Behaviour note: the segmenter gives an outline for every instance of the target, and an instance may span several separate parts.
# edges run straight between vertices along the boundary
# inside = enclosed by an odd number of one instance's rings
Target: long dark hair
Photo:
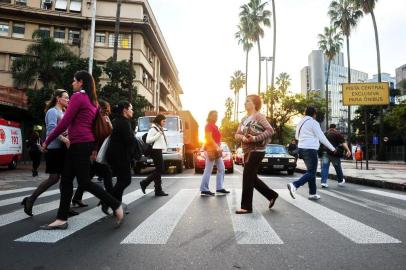
[[[124,109],[128,109],[130,107],[131,103],[125,100],[121,100],[123,101],[119,101],[117,105],[113,106],[112,112],[114,116],[115,117],[122,116],[122,114]]]
[[[93,105],[98,106],[97,96],[95,82],[91,74],[85,70],[81,70],[81,71],[76,72],[74,76],[77,81],[82,81],[83,83],[82,88],[86,93],[93,104]]]
[[[99,100],[98,102],[100,107],[100,110],[104,115],[109,116],[111,113],[111,109],[110,105],[107,101],[103,100]]]
[[[153,123],[160,126],[161,126],[161,121],[166,119],[166,117],[164,115],[160,114],[159,114],[154,118]]]
[[[56,106],[58,96],[60,98],[62,97],[64,93],[67,93],[67,91],[63,89],[56,89],[53,94],[51,99],[46,103],[45,109],[44,111],[46,112],[51,108],[55,106]]]

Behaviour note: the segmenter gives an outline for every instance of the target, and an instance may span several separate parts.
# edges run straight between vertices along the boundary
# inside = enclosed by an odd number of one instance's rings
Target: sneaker
[[[321,187],[324,188],[328,188],[328,184],[326,183],[321,183]]]
[[[216,190],[216,193],[218,193],[218,195],[226,195],[230,193],[231,192],[224,189],[220,189],[222,190]]]
[[[312,194],[314,195],[309,195],[308,198],[310,200],[319,200],[321,198],[320,195],[316,194]]]
[[[201,191],[201,196],[215,196],[215,193],[214,193],[210,191]]]
[[[295,196],[296,188],[292,183],[288,183],[290,184],[287,184],[287,187],[289,191],[292,198],[295,199]]]
[[[338,183],[338,186],[344,186],[346,181],[345,180],[344,178],[343,181]]]

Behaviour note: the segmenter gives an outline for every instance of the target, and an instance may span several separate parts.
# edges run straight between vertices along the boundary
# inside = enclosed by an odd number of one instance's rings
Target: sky
[[[248,0],[148,0],[151,6],[179,72],[180,83],[184,92],[181,98],[184,110],[190,110],[198,122],[202,134],[208,112],[216,109],[219,113],[219,124],[224,115],[226,98],[234,96],[230,88],[230,78],[235,70],[245,71],[245,54],[234,37],[239,21],[240,6],[248,2]],[[330,21],[327,13],[330,0],[277,0],[276,5],[276,23],[277,35],[275,76],[282,72],[287,72],[292,79],[291,92],[300,92],[300,70],[307,65],[308,56],[312,50],[317,49],[318,35]],[[395,69],[406,63],[406,0],[379,0],[375,9],[381,52],[381,70],[395,76]],[[351,68],[366,72],[371,76],[377,73],[375,42],[371,16],[367,15],[362,18],[357,28],[353,30],[350,39]],[[248,93],[256,93],[258,80],[258,53],[256,45],[250,53],[248,77]],[[261,41],[261,56],[272,56],[273,28],[266,28],[264,37]],[[261,88],[265,89],[265,65],[263,61]],[[243,111],[243,98],[241,93],[240,111]],[[271,63],[269,63],[269,83],[271,74]],[[267,9],[272,10],[270,1]],[[343,51],[346,60],[346,47]]]

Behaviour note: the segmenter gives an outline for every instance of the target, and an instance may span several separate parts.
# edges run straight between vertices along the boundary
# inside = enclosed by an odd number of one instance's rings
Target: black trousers
[[[162,190],[162,182],[161,177],[163,173],[164,169],[164,166],[162,153],[162,149],[152,149],[151,157],[153,160],[155,168],[155,170],[145,179],[142,182],[148,185],[153,181],[154,182],[155,190],[156,191]]]
[[[241,204],[241,208],[247,210],[252,211],[252,204],[254,188],[257,190],[265,197],[269,200],[274,198],[279,195],[267,186],[263,181],[258,178],[257,173],[259,165],[265,154],[264,152],[251,152],[249,155],[248,161],[245,163],[243,173],[242,196]]]
[[[103,180],[103,181],[105,189],[109,194],[113,195],[112,174],[110,167],[108,165],[99,163],[94,161],[91,165],[90,172],[90,180],[96,175],[104,179]],[[83,187],[79,185],[73,197],[73,200],[77,201],[81,201],[83,196],[84,191]]]
[[[112,189],[112,194],[115,198],[121,202],[122,201],[122,197],[125,189],[127,187],[131,184],[131,162],[129,161],[123,164],[113,164],[112,167],[113,174],[115,175],[117,179],[116,183]]]
[[[35,173],[37,171],[41,161],[41,157],[42,155],[40,151],[32,151],[30,152],[29,153],[30,158],[32,161],[32,169]]]
[[[57,218],[61,220],[67,220],[71,200],[73,192],[73,181],[76,176],[79,185],[85,190],[91,193],[102,201],[114,210],[120,207],[120,202],[96,184],[90,181],[90,156],[93,149],[93,143],[76,143],[78,144],[73,144],[69,147],[65,161],[64,169],[62,174],[60,187],[61,193],[60,205],[58,211]]]

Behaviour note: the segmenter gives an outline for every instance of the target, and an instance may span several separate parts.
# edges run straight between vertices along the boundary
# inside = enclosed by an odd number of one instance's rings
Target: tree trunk
[[[276,21],[275,4],[275,0],[272,0],[272,4],[273,20],[273,49],[272,64],[272,68],[271,83],[271,87],[275,86],[274,85],[274,81],[275,65],[276,47]]]
[[[328,66],[326,82],[326,88],[325,92],[326,98],[326,130],[327,131],[329,127],[329,101],[328,88],[329,76],[331,64],[331,59],[329,59]]]
[[[235,90],[235,97],[234,112],[234,121],[236,121],[237,117],[237,93]]]
[[[237,105],[236,109],[237,107],[236,111],[237,109],[236,117],[237,123],[239,120],[239,116],[238,118],[239,114],[239,98],[240,100],[239,96],[240,88],[237,93],[237,103],[236,107]]]
[[[247,91],[248,87],[247,83],[248,81],[248,64],[249,50],[247,50],[246,53],[246,66],[245,81],[245,96],[249,95],[248,94],[248,89]]]
[[[258,47],[258,57],[259,57],[258,59],[259,63],[258,82],[258,95],[260,95],[261,79],[261,51],[260,42],[260,38],[259,36],[257,41]]]
[[[122,0],[117,0],[116,21],[115,24],[114,44],[113,53],[113,61],[116,62],[117,60],[118,41],[119,32],[120,22],[121,4]]]
[[[349,36],[347,35],[346,34],[347,52],[348,70],[348,83],[351,83],[351,73],[350,56],[349,40]],[[347,117],[348,115],[348,137],[347,139],[349,147],[351,147],[351,108],[352,107],[348,106]]]

